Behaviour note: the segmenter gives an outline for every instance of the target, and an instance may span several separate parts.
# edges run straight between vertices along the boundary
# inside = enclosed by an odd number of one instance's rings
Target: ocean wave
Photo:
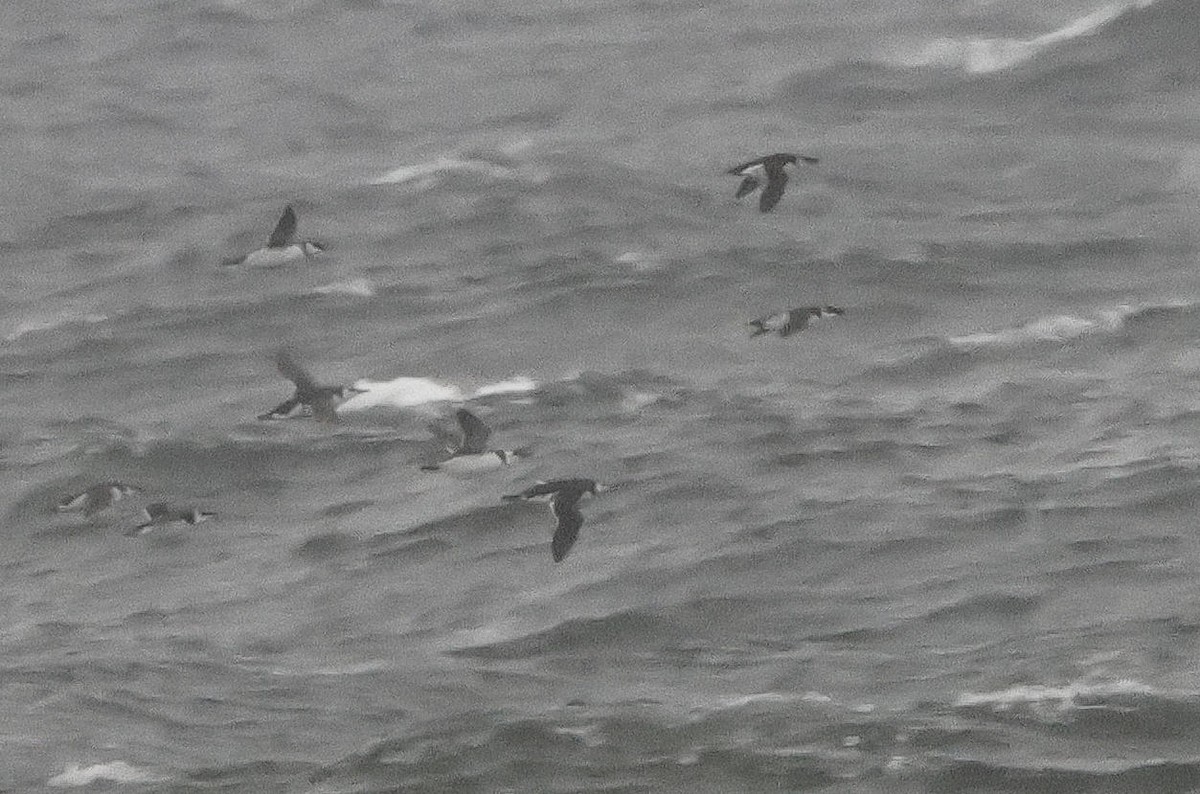
[[[1179,323],[1179,333],[1191,333],[1200,309],[1200,303],[1189,301],[1137,304],[1125,304],[1098,308],[1086,313],[1064,313],[1035,318],[1019,325],[942,337],[925,337],[910,339],[865,374],[869,376],[891,376],[926,377],[947,376],[971,367],[988,357],[1008,355],[1016,351],[1109,337],[1135,332],[1146,323]],[[1170,329],[1156,328],[1156,333],[1170,333]]]
[[[104,781],[122,784],[166,782],[169,778],[146,769],[140,768],[119,760],[105,763],[93,764],[85,767],[79,764],[69,764],[63,772],[48,779],[46,785],[56,788],[65,788],[89,786],[95,783]]]
[[[1039,762],[1036,767],[998,762],[964,759],[955,760],[932,776],[930,782],[933,792],[976,792],[980,791],[1009,792],[1048,791],[1176,792],[1180,794],[1193,790],[1200,782],[1200,764],[1154,759],[1142,762],[1111,759],[1069,762],[1047,760]]]
[[[389,381],[358,380],[354,385],[367,391],[340,405],[339,411],[352,412],[381,407],[408,408],[501,397],[517,402],[523,402],[521,395],[535,396],[540,403],[547,406],[560,406],[575,402],[610,402],[625,412],[635,412],[665,400],[681,400],[680,388],[666,378],[643,371],[634,370],[613,374],[582,372],[544,384],[522,373],[471,389],[454,384],[421,377],[402,376]]]
[[[1042,601],[1039,596],[1002,593],[991,593],[966,598],[954,603],[938,607],[923,616],[923,620],[931,622],[947,620],[972,625],[987,625],[991,619],[1013,620],[1021,619],[1038,608]]]
[[[378,407],[408,408],[446,402],[462,402],[472,399],[493,396],[529,393],[538,389],[538,383],[523,375],[517,375],[510,378],[481,386],[469,392],[454,384],[444,383],[426,378],[402,376],[389,381],[374,381],[362,379],[353,384],[357,388],[365,389],[365,393],[357,395],[339,407],[340,411],[358,411]]]
[[[323,786],[387,789],[420,787],[441,790],[517,791],[529,789],[530,780],[540,780],[544,770],[618,782],[623,790],[680,790],[720,780],[717,790],[758,791],[774,790],[807,791],[856,780],[878,763],[874,753],[844,752],[863,743],[892,744],[894,731],[851,719],[831,730],[814,730],[804,717],[839,709],[827,700],[762,692],[745,698],[731,697],[729,707],[684,710],[652,698],[632,698],[612,704],[573,700],[566,707],[509,718],[494,712],[476,711],[417,723],[400,735],[379,740],[324,767],[309,780]],[[627,758],[639,759],[632,767]]]
[[[639,610],[630,609],[599,617],[570,618],[548,629],[506,639],[493,639],[451,649],[447,653],[453,656],[497,660],[512,660],[543,657],[551,654],[593,651],[599,646],[614,650],[619,649],[628,650],[632,647],[644,644],[655,646],[680,630],[671,622]]]
[[[1079,681],[1058,685],[1020,684],[996,691],[961,693],[953,704],[955,709],[1020,721],[1031,720],[1047,724],[1065,724],[1087,720],[1096,731],[1106,724],[1109,732],[1116,734],[1136,728],[1142,734],[1164,732],[1170,723],[1176,723],[1178,735],[1200,732],[1200,703],[1194,693],[1164,691],[1134,679],[1121,679],[1109,681]]]
[[[1022,325],[988,332],[980,332],[950,337],[946,340],[955,349],[967,351],[983,349],[997,349],[1017,347],[1029,343],[1049,342],[1054,343],[1066,342],[1095,333],[1111,333],[1122,329],[1125,319],[1139,312],[1135,307],[1121,306],[1111,309],[1101,310],[1089,317],[1066,314],[1037,318]]]
[[[4,330],[4,341],[12,342],[30,334],[41,333],[78,325],[94,325],[107,321],[111,316],[95,312],[76,313],[71,311],[66,311],[49,315],[38,315],[15,321]]]
[[[518,155],[528,149],[529,141],[520,141],[498,151],[475,151],[457,155],[453,154],[441,156],[429,161],[399,166],[369,181],[370,185],[401,185],[412,184],[418,189],[427,189],[440,184],[447,179],[462,176],[493,182],[520,181],[535,184],[543,181],[544,176],[518,159]]]
[[[1053,47],[1096,33],[1106,25],[1132,9],[1144,8],[1152,4],[1155,0],[1130,0],[1104,6],[1084,15],[1053,31],[1027,39],[984,37],[951,38],[945,37],[927,42],[914,51],[892,55],[893,62],[906,67],[935,67],[958,68],[974,75],[1004,70],[1029,60]]]
[[[361,277],[355,277],[328,283],[311,289],[311,293],[325,295],[347,295],[361,297],[371,297],[375,295],[375,286],[369,279]]]
[[[533,391],[539,387],[537,382],[523,375],[519,375],[506,380],[483,386],[475,390],[473,396],[477,398],[504,394],[525,393]]]

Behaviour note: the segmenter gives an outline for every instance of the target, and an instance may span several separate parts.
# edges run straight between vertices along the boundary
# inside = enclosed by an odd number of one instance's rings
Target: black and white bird
[[[558,563],[565,558],[576,541],[584,519],[578,508],[578,503],[582,498],[602,493],[611,487],[598,484],[594,479],[576,478],[540,482],[517,494],[502,496],[503,501],[548,499],[556,522],[556,528],[552,539],[551,548],[553,560]]]
[[[140,488],[119,482],[107,482],[94,485],[79,493],[67,496],[60,501],[56,507],[59,512],[81,511],[86,518],[90,518],[111,506],[125,497],[140,493]]]
[[[527,454],[527,450],[490,449],[487,444],[491,434],[490,427],[469,410],[460,408],[456,413],[458,433],[448,432],[438,425],[430,424],[430,429],[442,442],[450,456],[440,462],[421,466],[423,471],[446,471],[460,473],[490,470],[509,465],[516,459]]]
[[[811,319],[817,319],[844,315],[844,309],[832,306],[815,306],[809,307],[797,308],[779,312],[750,321],[749,325],[754,329],[751,334],[752,338],[772,332],[776,332],[781,337],[785,337],[802,330],[806,327]]]
[[[747,162],[730,169],[727,173],[743,178],[735,194],[735,199],[740,199],[756,190],[766,182],[759,201],[759,210],[764,213],[769,212],[776,206],[783,195],[788,179],[787,169],[801,163],[813,166],[819,162],[819,158],[785,153],[776,153]]]
[[[177,523],[185,523],[189,525],[195,525],[216,516],[216,513],[203,511],[196,508],[178,509],[173,509],[167,503],[157,502],[146,506],[144,513],[145,521],[127,532],[126,535],[132,536],[146,533],[158,527],[166,526]]]
[[[276,267],[298,263],[325,252],[325,246],[313,240],[297,240],[298,219],[292,205],[286,206],[265,247],[251,252],[241,257],[227,260],[223,264],[230,265],[244,265],[250,267]]]
[[[287,418],[295,413],[299,415],[310,415],[324,422],[337,422],[336,408],[352,397],[367,390],[349,386],[320,386],[307,371],[296,362],[290,351],[285,349],[277,352],[275,362],[278,370],[284,377],[295,385],[295,392],[290,398],[257,418],[265,420]]]

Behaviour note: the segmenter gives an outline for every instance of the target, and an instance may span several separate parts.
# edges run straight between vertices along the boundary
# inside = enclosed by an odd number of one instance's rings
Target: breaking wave
[[[1001,71],[1025,62],[1052,48],[1097,33],[1106,25],[1133,9],[1146,8],[1155,0],[1134,0],[1130,2],[1110,4],[1088,13],[1053,31],[1026,39],[997,37],[938,38],[923,45],[917,50],[895,56],[895,63],[907,67],[937,67],[961,69],[969,73],[980,74]]]

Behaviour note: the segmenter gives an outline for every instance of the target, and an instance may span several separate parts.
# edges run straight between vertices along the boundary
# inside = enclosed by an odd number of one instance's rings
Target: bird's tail
[[[519,494],[510,494],[508,495],[504,495],[500,498],[505,502],[519,501],[523,499],[523,495]]]
[[[764,320],[754,320],[748,324],[754,328],[751,334],[751,338],[770,333],[768,329],[764,327]]]

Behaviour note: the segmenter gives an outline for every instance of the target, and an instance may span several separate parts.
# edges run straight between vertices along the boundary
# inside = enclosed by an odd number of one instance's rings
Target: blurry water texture
[[[1200,488],[1200,286],[1196,274],[1200,201],[1200,3],[1184,0],[1099,5],[1095,0],[733,0],[721,1],[213,0],[0,4],[0,393],[0,499],[0,789],[92,788],[139,791],[371,792],[1182,792],[1200,789],[1200,552],[1194,535]],[[437,445],[427,427],[467,399],[503,447],[533,446],[534,457],[468,478],[418,470]],[[499,499],[540,479],[568,475],[622,484],[587,504],[580,540],[562,564],[550,562],[548,511]],[[254,419],[292,393],[270,361],[287,344],[322,382],[369,385],[336,425]],[[769,216],[734,198],[729,166],[776,150],[816,156]],[[218,264],[263,244],[286,203],[328,254],[292,269],[246,270]],[[749,320],[780,309],[827,303],[847,310],[790,338],[750,337]],[[114,479],[146,490],[90,521],[52,509],[66,493]],[[143,501],[219,511],[216,521],[125,538]]]

